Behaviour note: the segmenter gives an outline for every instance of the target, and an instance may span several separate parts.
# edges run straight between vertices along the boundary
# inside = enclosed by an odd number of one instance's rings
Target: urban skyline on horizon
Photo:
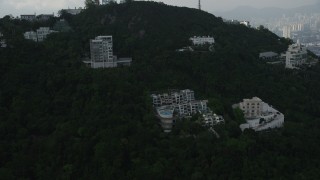
[[[61,9],[69,8],[73,9],[75,8],[84,7],[84,0],[57,0],[53,1],[45,0],[26,0],[22,1],[18,0],[0,0],[0,17],[2,18],[3,16],[12,14],[14,17],[18,16],[22,14],[48,14],[57,13]],[[231,10],[240,6],[249,6],[257,8],[271,7],[290,8],[313,4],[319,2],[320,0],[295,0],[294,2],[291,0],[283,0],[279,1],[275,0],[266,1],[258,0],[244,0],[240,2],[237,0],[230,0],[226,1],[218,0],[202,0],[201,5],[202,9],[211,13]],[[170,5],[187,7],[194,8],[198,8],[198,0],[155,0],[155,1],[164,3]]]

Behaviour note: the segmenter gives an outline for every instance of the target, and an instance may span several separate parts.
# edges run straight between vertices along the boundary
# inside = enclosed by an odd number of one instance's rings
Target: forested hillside
[[[174,7],[152,2],[132,2],[126,4],[103,6],[93,6],[76,16],[62,14],[72,28],[71,32],[51,34],[44,43],[36,43],[23,39],[22,32],[46,25],[53,26],[57,18],[42,24],[10,19],[6,17],[0,20],[0,28],[10,47],[0,49],[0,179],[171,179],[318,179],[320,175],[320,140],[320,65],[301,71],[286,70],[281,66],[273,66],[260,62],[257,58],[260,51],[271,50],[280,52],[286,49],[289,42],[280,38],[263,28],[257,30],[238,25],[225,25],[219,17],[194,9]],[[193,89],[198,99],[209,99],[211,108],[224,116],[226,123],[215,128],[221,136],[219,139],[192,119],[178,122],[172,133],[163,133],[153,112],[149,95],[151,91],[169,89]],[[261,133],[250,131],[241,132],[239,128],[240,118],[233,112],[231,105],[251,96],[257,96],[275,107],[285,114],[285,128]],[[115,55],[133,56],[133,66],[110,69],[88,69],[82,62],[82,58],[89,56],[89,40],[99,35],[113,35]],[[196,35],[211,35],[216,39],[215,52],[195,52],[177,53],[176,49],[190,44],[189,37]]]

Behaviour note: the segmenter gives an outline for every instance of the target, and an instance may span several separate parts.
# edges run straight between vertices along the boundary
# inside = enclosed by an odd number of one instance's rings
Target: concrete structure
[[[173,106],[163,106],[156,108],[158,118],[160,119],[160,124],[161,126],[164,130],[164,132],[171,132],[171,130],[175,121],[174,116],[174,110]]]
[[[286,53],[286,63],[285,67],[291,69],[297,68],[302,65],[307,63],[307,48],[303,46],[298,42],[297,44],[290,45]]]
[[[253,99],[244,99],[239,105],[240,108],[244,113],[245,118],[255,118],[261,116],[262,112],[262,100],[256,97],[251,98]]]
[[[38,42],[37,33],[34,31],[29,31],[24,33],[24,38],[30,40],[34,40],[32,41]]]
[[[193,37],[191,37],[190,40],[192,41],[193,45],[202,45],[209,44],[211,45],[215,43],[215,41],[213,37],[207,36],[201,36],[203,37],[197,36],[199,37],[195,36]]]
[[[49,34],[56,32],[58,31],[49,30],[51,29],[48,27],[40,27],[36,32],[34,31],[29,31],[24,33],[24,38],[27,39],[32,40],[36,42],[41,42],[45,40]]]
[[[20,15],[20,18],[21,20],[34,21],[36,20],[36,14],[32,15]]]
[[[113,40],[112,36],[98,36],[94,39],[90,40],[90,44],[91,60],[83,61],[88,67],[95,68],[112,68],[120,66],[131,66],[132,62],[132,58],[129,57],[125,58],[120,58],[118,59],[113,53]]]
[[[250,22],[248,21],[240,21],[240,25],[241,24],[247,27],[251,27]]]
[[[291,38],[291,27],[289,26],[284,26],[282,30],[283,34],[282,32],[284,38]]]
[[[173,104],[174,110],[178,113],[180,117],[183,117],[190,116],[197,113],[206,112],[208,111],[208,109],[207,105],[208,101],[206,100],[197,100],[199,101],[194,101],[186,102],[179,104]]]
[[[25,40],[26,39],[32,40],[36,42],[41,42],[45,40],[49,34],[56,32],[57,31],[50,30],[50,28],[48,27],[40,27],[40,28],[35,31],[37,32],[33,31],[29,31],[24,33]]]
[[[264,52],[259,54],[259,58],[262,60],[270,61],[271,60],[278,60],[279,58],[279,54],[274,52]]]
[[[224,120],[222,117],[212,113],[212,112],[207,106],[208,100],[195,100],[194,91],[187,89],[184,90],[171,90],[167,93],[159,94],[151,94],[152,101],[153,105],[157,111],[157,115],[165,132],[169,132],[169,128],[173,126],[175,121],[173,116],[171,115],[176,114],[180,118],[188,118],[195,114],[199,113],[203,115],[203,126],[212,126],[219,123],[224,122]]]
[[[41,28],[37,29],[37,34],[38,42],[41,42],[45,40],[48,35],[56,31],[49,30],[51,29],[48,27],[39,27]]]
[[[194,91],[189,89],[184,89],[186,90],[179,90],[181,91],[175,90],[170,90],[169,93],[157,94],[152,94],[151,96],[153,100],[153,106],[156,107],[167,105],[178,104],[187,103],[195,100],[194,93]]]
[[[240,125],[241,130],[243,131],[246,129],[252,129],[256,131],[261,131],[269,129],[278,128],[282,127],[284,123],[284,115],[266,103],[263,102],[260,98],[256,97],[255,97],[251,99],[244,99],[243,102],[239,103],[237,106],[244,112],[244,116],[246,120],[246,123]]]
[[[113,55],[113,41],[112,36],[99,36],[94,39],[90,40],[91,63],[91,67],[94,68],[110,68],[115,67],[117,66]]]
[[[213,112],[210,111],[209,113],[206,113],[202,115],[203,117],[203,125],[207,127],[211,127],[220,123],[224,123],[224,119],[223,117],[213,113]]]

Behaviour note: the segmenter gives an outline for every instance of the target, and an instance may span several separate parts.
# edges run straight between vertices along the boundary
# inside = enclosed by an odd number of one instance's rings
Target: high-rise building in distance
[[[113,43],[112,36],[98,36],[94,39],[90,40],[91,63],[91,67],[94,68],[101,68],[116,67],[116,63],[114,62],[113,49]]]

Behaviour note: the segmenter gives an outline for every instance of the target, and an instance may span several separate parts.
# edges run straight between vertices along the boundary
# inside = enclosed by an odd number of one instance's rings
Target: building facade
[[[284,115],[274,108],[261,100],[261,99],[257,97],[253,97],[252,99],[244,99],[242,103],[241,101],[240,103],[233,106],[233,108],[238,107],[243,111],[245,120],[246,120],[246,123],[240,125],[240,129],[243,131],[246,129],[252,129],[255,131],[261,131],[275,128],[279,128],[283,126],[284,122]]]
[[[37,34],[35,31],[29,31],[24,33],[24,38],[30,40],[32,40],[36,42],[38,41]]]
[[[194,91],[189,89],[184,89],[186,90],[179,90],[181,91],[175,90],[170,90],[170,92],[169,93],[157,94],[153,94],[151,95],[153,102],[153,106],[156,107],[167,105],[178,104],[190,102],[195,100],[194,93]]]
[[[303,46],[299,43],[296,44],[290,45],[286,53],[286,66],[284,67],[291,69],[297,68],[302,65],[307,63],[307,48]]]
[[[202,45],[209,44],[211,45],[215,43],[215,41],[213,37],[207,36],[201,36],[203,37],[197,36],[199,37],[195,36],[193,37],[191,37],[190,40],[192,41],[193,45]]]
[[[98,36],[94,39],[90,40],[91,63],[91,67],[94,68],[109,68],[116,67],[117,65],[114,58],[113,53],[113,41],[112,36]]]
[[[37,32],[33,31],[29,31],[24,33],[25,40],[26,39],[32,40],[36,42],[41,42],[45,40],[49,34],[56,32],[57,31],[50,30],[50,28],[48,27],[40,27],[40,28],[35,31]]]
[[[289,26],[284,26],[282,30],[283,34],[283,37],[286,38],[291,38],[291,27]]]
[[[262,101],[261,99],[257,97],[253,97],[252,99],[245,99],[239,104],[240,108],[244,113],[245,118],[255,118],[261,116],[262,112]]]
[[[51,31],[49,27],[39,27],[41,28],[37,29],[37,34],[38,42],[40,42],[44,41],[47,36],[48,35],[52,33],[54,31]]]
[[[20,18],[21,20],[34,21],[36,20],[36,14],[32,15],[20,15]]]
[[[207,106],[208,101],[206,100],[195,100],[194,93],[194,91],[189,89],[184,89],[186,90],[179,90],[181,91],[173,90],[168,93],[158,94],[153,94],[151,95],[153,102],[153,106],[156,107],[166,106],[171,105],[178,114],[180,117],[189,116],[193,114],[195,114],[199,112],[203,112],[207,111],[208,107]]]

